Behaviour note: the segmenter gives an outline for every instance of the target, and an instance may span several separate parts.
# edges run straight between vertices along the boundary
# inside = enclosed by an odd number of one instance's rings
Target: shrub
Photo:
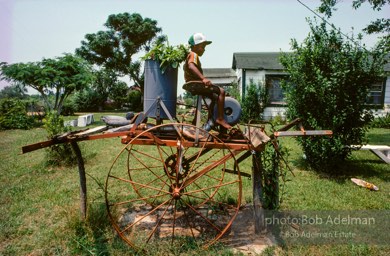
[[[262,109],[260,103],[259,86],[258,86],[251,80],[249,85],[247,91],[246,95],[243,96],[242,103],[242,112],[241,121],[246,122],[248,122],[252,120],[259,120],[262,113]]]
[[[65,102],[62,108],[61,113],[61,114],[65,116],[69,116],[74,115],[74,114],[77,110],[77,105],[72,101],[68,98]]]
[[[71,107],[75,109],[75,111],[99,111],[99,109],[102,105],[105,99],[104,97],[97,92],[91,88],[86,88],[82,90],[78,92],[77,92],[73,95],[71,97],[68,104],[72,105],[73,106]]]
[[[74,155],[70,144],[66,143],[67,144],[58,144],[54,145],[47,149],[46,160],[46,164],[50,166],[59,166],[63,165],[67,166],[75,164],[77,160],[76,156]],[[48,134],[48,139],[53,139],[59,135],[66,132],[70,131],[70,127],[65,127],[63,117],[59,115],[54,111],[46,113],[46,117],[44,120],[44,126]]]
[[[280,61],[286,68],[290,76],[289,82],[281,83],[287,98],[288,108],[287,113],[290,120],[299,117],[304,120],[304,126],[310,129],[329,129],[333,131],[332,138],[322,137],[299,138],[299,141],[306,155],[307,160],[312,167],[329,171],[334,170],[334,166],[340,161],[344,160],[350,155],[352,150],[348,145],[363,145],[366,129],[365,125],[372,119],[372,113],[365,108],[365,100],[371,84],[382,75],[383,65],[383,54],[379,51],[369,51],[349,41],[344,42],[341,33],[335,30],[327,31],[325,22],[316,26],[310,23],[311,32],[302,45],[293,40],[292,47],[295,51],[291,54],[283,54]]]
[[[0,99],[0,130],[11,129],[28,129],[33,127],[35,123],[34,118],[27,115],[26,104],[22,100],[10,98]]]
[[[142,93],[139,91],[135,90],[131,90],[128,94],[127,96],[127,100],[126,100],[129,106],[129,109],[137,112],[142,110],[143,109],[142,98]]]
[[[369,126],[372,128],[386,128],[390,129],[390,113],[387,113],[386,116],[382,117],[378,117],[373,119]]]

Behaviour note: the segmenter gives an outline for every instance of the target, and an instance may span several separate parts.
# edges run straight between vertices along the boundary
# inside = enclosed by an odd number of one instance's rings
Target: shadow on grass
[[[303,170],[311,171],[315,172],[321,176],[319,177],[330,179],[335,181],[335,182],[343,184],[348,181],[352,178],[359,177],[363,179],[369,179],[374,177],[382,180],[386,182],[390,182],[390,176],[389,165],[385,163],[380,160],[362,159],[351,158],[334,166],[331,170],[316,170],[310,167],[308,163],[303,159],[295,160],[294,165]]]
[[[99,204],[89,205],[87,221],[83,221],[79,216],[71,216],[69,223],[69,227],[72,233],[69,240],[68,245],[72,255],[138,255],[142,256],[167,255],[200,255],[204,256],[215,255],[232,255],[229,248],[225,248],[223,245],[218,243],[207,249],[201,248],[196,244],[196,241],[183,241],[179,244],[172,244],[170,238],[169,241],[162,239],[156,244],[155,242],[153,245],[147,246],[147,251],[137,251],[130,246],[119,237],[112,227],[107,214],[105,203],[97,203]]]

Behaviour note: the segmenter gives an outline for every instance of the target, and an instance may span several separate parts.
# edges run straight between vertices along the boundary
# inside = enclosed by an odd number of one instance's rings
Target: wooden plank
[[[259,148],[264,144],[270,141],[271,139],[263,132],[261,128],[256,127],[252,127],[250,126],[245,135],[246,139],[247,137],[250,141],[255,150]]]
[[[100,132],[107,130],[109,128],[105,125],[103,126],[99,126],[85,130],[79,133],[74,134],[73,136],[75,136],[75,137],[88,135]]]
[[[359,150],[368,150],[370,151],[383,161],[387,163],[388,164],[390,164],[390,146],[384,145],[367,145],[369,144],[361,146],[357,145],[352,145],[351,148]]]
[[[374,153],[376,155],[382,160],[388,164],[390,164],[390,158],[389,156],[384,154],[385,153],[378,149],[371,149],[370,151]]]
[[[363,150],[369,150],[373,149],[384,150],[389,150],[390,152],[390,146],[384,145],[370,145],[366,144],[368,145],[364,145],[360,148]]]
[[[296,136],[330,136],[333,134],[331,130],[307,130],[305,131],[280,131],[274,132],[274,136],[277,137]]]

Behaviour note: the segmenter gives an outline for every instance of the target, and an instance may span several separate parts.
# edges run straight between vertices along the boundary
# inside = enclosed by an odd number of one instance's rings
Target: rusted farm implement
[[[190,240],[199,245],[207,247],[228,233],[231,226],[241,207],[242,187],[242,174],[239,167],[241,162],[249,157],[256,157],[255,153],[263,150],[266,143],[275,142],[274,137],[292,136],[331,135],[332,131],[306,131],[302,128],[298,131],[286,131],[300,123],[299,119],[295,120],[270,136],[266,135],[262,125],[245,125],[245,132],[238,129],[229,134],[212,130],[208,131],[201,128],[198,112],[196,125],[174,121],[172,112],[175,105],[167,106],[164,96],[156,95],[147,107],[147,111],[140,114],[128,130],[93,134],[101,130],[98,128],[64,135],[52,140],[23,147],[23,153],[59,143],[71,143],[76,152],[80,152],[77,145],[78,141],[120,137],[125,146],[116,157],[107,175],[105,187],[106,206],[111,223],[121,238],[136,249],[145,249],[151,244],[166,241],[182,244]],[[253,165],[252,173],[255,216],[258,216],[261,205],[259,195],[259,166]],[[80,180],[85,182],[82,157],[79,162]],[[156,118],[156,125],[144,123],[145,116]],[[227,115],[235,115],[229,107],[225,109]],[[199,113],[202,105],[200,99],[196,108]],[[171,119],[169,123],[162,123],[162,119]],[[82,195],[87,193],[81,184]],[[174,95],[176,102],[176,91]]]

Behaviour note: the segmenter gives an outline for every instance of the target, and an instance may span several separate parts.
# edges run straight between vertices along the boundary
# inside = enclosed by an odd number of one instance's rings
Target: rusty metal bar
[[[129,136],[131,132],[127,131],[125,132],[118,132],[101,134],[84,136],[80,137],[70,136],[60,138],[56,138],[49,140],[33,144],[27,145],[22,147],[22,153],[27,153],[36,150],[48,147],[54,145],[64,143],[68,143],[72,141],[79,141],[92,140],[117,137],[125,136]]]

